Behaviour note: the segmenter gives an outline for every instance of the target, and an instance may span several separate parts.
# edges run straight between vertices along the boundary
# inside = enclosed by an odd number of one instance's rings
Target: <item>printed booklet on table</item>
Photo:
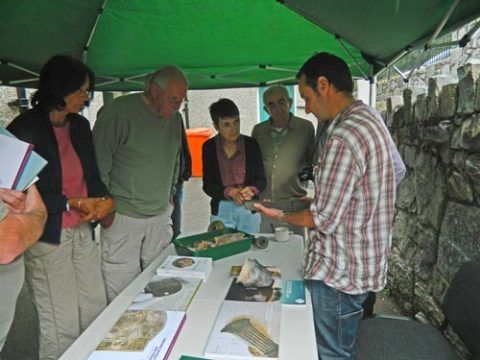
[[[280,323],[281,315],[281,305],[277,303],[267,303],[224,301],[221,306],[205,349],[204,356],[208,358],[217,359],[257,359],[255,360],[277,359],[279,352]]]
[[[90,356],[88,360],[160,360],[167,359],[170,352],[185,320],[185,312],[179,311],[133,310],[127,310],[123,314],[93,352]]]
[[[200,277],[206,279],[210,273],[212,269],[212,258],[202,257],[178,256],[171,255],[163,262],[157,270],[157,275],[164,275],[189,276]]]

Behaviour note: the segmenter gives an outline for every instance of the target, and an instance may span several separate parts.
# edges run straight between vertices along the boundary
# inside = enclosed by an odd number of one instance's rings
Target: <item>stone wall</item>
[[[413,98],[411,88],[403,91],[403,103],[395,110],[391,98],[386,101],[385,119],[407,167],[407,176],[398,188],[393,239],[393,250],[390,260],[389,287],[407,314],[424,316],[437,327],[444,320],[440,306],[449,283],[461,265],[469,260],[480,258],[480,64],[466,64],[457,69],[458,83],[447,84],[440,88],[435,77],[428,79],[428,91]],[[453,333],[453,341],[457,342]]]

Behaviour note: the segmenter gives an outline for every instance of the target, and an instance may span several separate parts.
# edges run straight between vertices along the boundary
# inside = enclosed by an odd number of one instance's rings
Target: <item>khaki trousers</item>
[[[100,234],[102,249],[102,271],[105,283],[108,301],[110,302],[146,268],[169,244],[173,236],[171,215],[173,207],[170,205],[162,214],[148,218],[140,219],[129,217],[121,214],[117,212],[111,227],[101,229]]]
[[[280,221],[273,219],[267,217],[262,215],[260,227],[260,233],[274,233],[274,229],[277,227],[287,227],[295,234],[301,235],[304,239],[306,232],[306,228],[297,226],[290,225]],[[272,203],[267,207],[276,208],[282,210],[287,213],[300,211],[308,208],[310,204],[297,201],[292,202]]]
[[[17,298],[21,290],[24,279],[24,265],[23,256],[21,256],[11,263],[6,265],[0,265],[0,352],[1,352],[14,317]]]
[[[60,246],[47,243],[38,243],[32,246],[25,254],[26,279],[36,308],[39,322],[39,360],[51,360],[58,359],[80,334],[101,312],[106,306],[106,300],[105,289],[101,273],[99,251],[97,243],[93,241],[91,229],[88,224],[83,224],[77,227],[62,230]]]

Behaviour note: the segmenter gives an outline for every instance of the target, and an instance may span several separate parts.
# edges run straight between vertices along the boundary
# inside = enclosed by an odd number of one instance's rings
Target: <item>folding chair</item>
[[[453,360],[459,359],[453,348],[441,331],[431,325],[422,323],[406,317],[375,316],[360,322],[357,338],[357,360]],[[443,330],[449,325],[454,329],[472,355],[472,359],[480,360],[480,261],[471,261],[462,265],[452,281],[447,291],[442,308],[445,316],[445,320],[441,328]]]

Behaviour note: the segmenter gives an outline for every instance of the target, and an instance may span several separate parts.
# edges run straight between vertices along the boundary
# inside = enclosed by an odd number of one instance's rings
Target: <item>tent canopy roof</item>
[[[366,59],[375,65],[373,71],[377,72],[406,48],[424,43],[432,35],[455,1],[459,1],[445,25],[444,33],[480,16],[480,1],[476,0],[398,0],[394,1],[300,0],[286,0],[281,3],[273,0],[179,0],[173,1],[129,0],[51,0],[44,2],[33,0],[3,0],[0,15],[0,79],[4,85],[34,87],[41,67],[51,56],[60,53],[82,58],[97,74],[97,90],[137,90],[142,88],[143,76],[166,64],[176,64],[187,72],[191,89],[234,87],[266,85],[275,82],[294,83],[296,72],[306,59],[317,52],[327,51],[342,57],[349,65],[354,77],[371,76],[372,68]]]

